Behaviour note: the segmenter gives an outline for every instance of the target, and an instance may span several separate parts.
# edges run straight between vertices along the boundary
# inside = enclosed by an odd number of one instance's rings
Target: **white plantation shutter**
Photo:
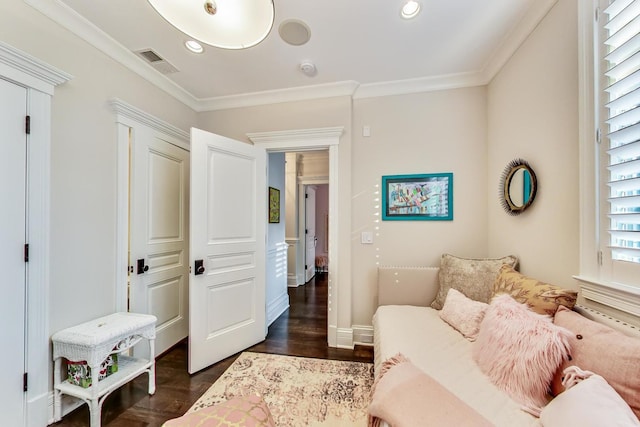
[[[603,28],[603,75],[605,90],[604,128],[606,135],[605,142],[608,156],[607,162],[609,174],[608,181],[609,195],[608,199],[609,241],[612,262],[640,263],[640,0],[614,0],[605,9],[600,19]]]

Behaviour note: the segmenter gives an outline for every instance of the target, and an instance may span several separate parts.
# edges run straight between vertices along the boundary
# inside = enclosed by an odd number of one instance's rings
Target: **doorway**
[[[189,134],[162,121],[118,99],[113,99],[110,104],[115,112],[118,129],[117,148],[117,179],[116,288],[116,311],[131,311],[154,314],[157,318],[156,355],[160,354],[188,335],[189,239]],[[144,357],[145,345],[136,350]],[[152,212],[161,212],[158,217]]]
[[[349,292],[345,292],[339,301],[339,291],[340,283],[338,263],[340,249],[345,244],[339,244],[338,228],[339,224],[339,176],[338,172],[340,168],[339,155],[340,138],[344,131],[344,126],[337,127],[256,133],[246,134],[255,145],[264,147],[268,153],[277,152],[287,152],[321,150],[329,150],[329,214],[328,241],[330,245],[328,252],[328,281],[329,295],[327,301],[328,310],[327,327],[327,338],[329,347],[341,347],[352,348],[352,340],[350,334],[341,333],[339,338],[338,317],[338,303],[344,306],[340,313],[347,318],[351,317],[350,309],[351,303]]]

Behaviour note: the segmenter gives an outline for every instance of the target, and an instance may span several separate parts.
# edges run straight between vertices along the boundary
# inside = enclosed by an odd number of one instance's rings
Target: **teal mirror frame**
[[[536,195],[538,184],[536,175],[532,168],[527,161],[519,158],[511,161],[505,168],[501,176],[500,183],[500,199],[502,206],[509,215],[519,215],[532,205]]]

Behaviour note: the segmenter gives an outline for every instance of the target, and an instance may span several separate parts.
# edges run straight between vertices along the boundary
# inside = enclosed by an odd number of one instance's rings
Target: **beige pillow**
[[[439,313],[441,319],[460,332],[466,338],[470,341],[475,341],[479,331],[481,322],[484,317],[488,304],[470,299],[460,292],[452,288],[448,293],[443,308]]]
[[[582,369],[590,371],[603,377],[630,406],[638,418],[640,418],[640,339],[628,336],[607,326],[589,319],[571,310],[560,306],[554,318],[555,324],[571,331],[570,343],[571,347],[570,358],[561,365],[552,382],[552,394],[557,395],[565,389],[561,383],[563,370],[570,366],[578,366]]]
[[[577,297],[577,291],[565,289],[560,287],[545,283],[533,278],[528,277],[516,271],[512,268],[508,266],[502,266],[494,285],[494,295],[505,293],[510,295],[517,301],[521,303],[525,303],[536,313],[553,316],[560,305],[564,306],[570,309],[575,305]]]
[[[508,256],[500,258],[489,258],[473,259],[457,257],[449,254],[443,254],[441,258],[441,263],[439,273],[439,285],[440,285],[436,299],[432,302],[431,307],[438,310],[442,309],[449,289],[453,288],[461,292],[467,297],[473,300],[488,303],[493,295],[493,286],[501,266],[505,264],[514,268],[517,266],[518,260],[516,256]]]

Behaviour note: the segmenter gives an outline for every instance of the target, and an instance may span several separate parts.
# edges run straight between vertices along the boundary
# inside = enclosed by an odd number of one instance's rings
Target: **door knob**
[[[202,259],[198,260],[195,260],[194,264],[195,275],[200,275],[204,273],[205,271],[205,269],[204,264]]]
[[[150,269],[148,265],[145,265],[145,261],[144,258],[142,259],[138,259],[137,262],[137,274],[142,274]]]

